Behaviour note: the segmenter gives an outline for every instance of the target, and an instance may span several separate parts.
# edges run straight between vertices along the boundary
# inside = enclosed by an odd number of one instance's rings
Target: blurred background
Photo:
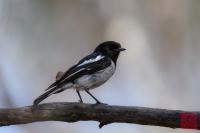
[[[53,82],[58,71],[65,71],[73,64],[77,63],[79,59],[93,51],[98,44],[104,41],[111,40],[119,42],[128,50],[120,55],[115,75],[104,85],[96,89],[91,91],[95,96],[103,102],[112,105],[138,106],[195,111],[200,110],[199,98],[200,90],[200,43],[200,0],[0,0],[0,108],[26,106],[31,105],[33,100],[38,96]],[[198,132],[193,131],[150,126],[146,126],[131,124],[120,124],[116,123],[105,126],[100,130],[97,122],[90,121],[84,122],[80,122],[73,123],[53,122],[42,122],[18,126],[0,127],[0,133],[41,133],[45,132],[52,133],[58,132],[61,133],[86,133],[90,132],[105,133],[166,133],[170,132],[179,133]],[[61,101],[74,102],[78,101],[78,97],[75,91],[69,90],[57,95],[54,95],[43,102],[56,102]],[[88,103],[95,103],[90,97],[83,92],[83,100]]]

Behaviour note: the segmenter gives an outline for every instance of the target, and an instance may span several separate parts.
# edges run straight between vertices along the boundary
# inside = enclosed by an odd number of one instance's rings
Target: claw
[[[100,105],[100,104],[104,105],[108,105],[108,104],[100,102],[96,102],[95,105]]]
[[[83,103],[83,101],[81,100],[77,101],[80,103]]]
[[[98,101],[94,104],[102,104],[102,103]]]

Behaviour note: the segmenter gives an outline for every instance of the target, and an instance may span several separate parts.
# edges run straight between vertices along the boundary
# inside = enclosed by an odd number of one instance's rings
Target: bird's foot
[[[100,105],[100,104],[104,105],[108,105],[108,104],[100,102],[101,101],[98,101],[94,104],[96,105]]]
[[[80,103],[83,103],[83,101],[81,100],[77,101]]]

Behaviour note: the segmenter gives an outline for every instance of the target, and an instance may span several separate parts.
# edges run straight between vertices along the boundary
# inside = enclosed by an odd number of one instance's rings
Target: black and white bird
[[[127,50],[123,48],[122,48],[120,44],[116,42],[112,41],[106,41],[97,46],[93,53],[87,56],[80,60],[80,61],[65,72],[60,79],[55,82],[46,89],[46,92],[33,101],[34,105],[38,104],[46,98],[53,94],[56,94],[70,88],[74,88],[76,91],[80,99],[79,102],[83,102],[82,98],[79,91],[84,91],[88,93],[97,103],[100,103],[100,101],[92,95],[88,90],[93,89],[103,84],[114,74],[118,57],[121,51]]]

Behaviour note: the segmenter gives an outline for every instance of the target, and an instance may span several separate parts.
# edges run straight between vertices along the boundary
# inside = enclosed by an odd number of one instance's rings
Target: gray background
[[[104,85],[92,91],[93,94],[103,102],[113,105],[141,106],[171,109],[196,110],[200,110],[199,99],[200,87],[200,43],[200,0],[0,0],[0,107],[17,107],[30,105],[35,98],[43,92],[43,90],[55,80],[55,76],[58,71],[64,71],[77,62],[82,57],[90,53],[101,42],[108,40],[113,40],[119,42],[128,50],[121,54],[118,63],[117,69],[115,75]],[[17,126],[1,127],[0,133],[42,133],[44,132],[53,133],[57,132],[62,133],[86,133],[90,132],[109,133],[119,133],[123,132],[130,133],[157,133],[178,132],[182,133],[195,132],[186,130],[165,128],[130,124],[111,124],[106,126],[99,130],[97,122],[86,122],[67,123],[57,122],[43,122]],[[43,102],[65,101],[72,102],[79,100],[74,90],[70,90],[57,95],[52,96]],[[87,95],[83,93],[84,101],[90,103],[95,102]]]

